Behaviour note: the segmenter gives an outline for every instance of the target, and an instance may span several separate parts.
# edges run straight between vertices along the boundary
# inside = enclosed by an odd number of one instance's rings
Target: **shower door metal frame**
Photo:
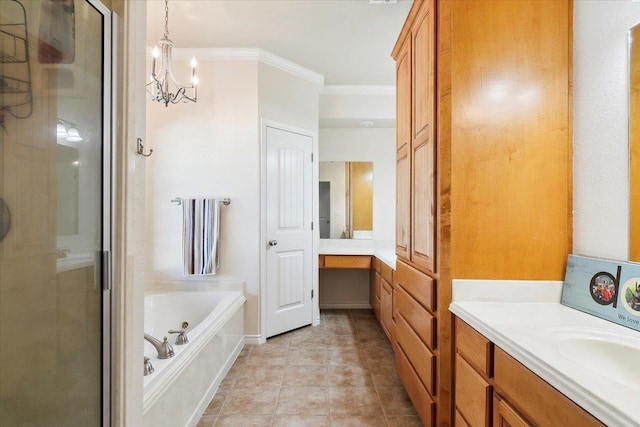
[[[103,132],[102,157],[102,233],[100,255],[96,257],[96,267],[100,271],[95,277],[102,289],[102,409],[102,426],[111,426],[111,399],[112,395],[111,362],[112,358],[111,349],[111,330],[112,306],[111,302],[112,276],[111,248],[113,236],[111,222],[114,205],[112,191],[115,174],[112,154],[115,149],[115,144],[112,138],[115,133],[115,121],[111,119],[115,116],[115,103],[112,103],[113,89],[116,85],[112,78],[112,57],[116,55],[117,42],[112,39],[117,33],[115,14],[99,0],[85,0],[103,17],[102,42],[103,53],[102,106],[102,128]]]

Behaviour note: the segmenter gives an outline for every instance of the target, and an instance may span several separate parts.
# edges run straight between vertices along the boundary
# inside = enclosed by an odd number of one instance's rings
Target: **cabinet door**
[[[412,84],[413,140],[428,140],[433,132],[434,123],[435,59],[435,40],[434,9],[432,0],[427,0],[423,5],[413,25],[412,32]]]
[[[493,427],[531,427],[531,425],[524,420],[508,403],[497,394],[494,393],[493,404]]]
[[[414,145],[412,154],[413,166],[413,184],[412,189],[413,225],[411,231],[411,261],[422,271],[434,272],[435,244],[435,220],[436,205],[435,182],[435,153],[433,141],[426,140],[422,143]]]
[[[424,271],[434,272],[436,216],[436,162],[434,114],[435,91],[435,29],[433,11],[433,4],[430,0],[421,10],[412,30],[412,69],[413,133],[410,153],[412,164],[412,226],[410,259],[419,268]]]
[[[381,296],[380,300],[381,308],[380,306],[381,314],[381,323],[384,330],[389,340],[393,341],[392,307],[392,289],[390,285],[383,277],[381,280]]]
[[[396,204],[396,252],[399,257],[409,260],[410,243],[411,201],[411,165],[410,156],[411,132],[411,38],[407,38],[397,60],[397,138],[396,171],[397,175]]]

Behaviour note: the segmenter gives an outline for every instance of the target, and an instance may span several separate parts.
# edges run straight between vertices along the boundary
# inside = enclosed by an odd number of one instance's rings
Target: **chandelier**
[[[194,55],[191,62],[191,86],[186,86],[177,82],[172,72],[172,50],[175,45],[168,37],[169,33],[168,26],[168,0],[165,0],[165,26],[164,37],[158,43],[160,50],[156,45],[152,51],[152,68],[150,80],[146,85],[147,91],[151,96],[151,100],[163,103],[167,107],[170,103],[174,104],[191,101],[195,103],[197,100],[197,89],[198,79],[196,75],[195,70],[197,63]]]

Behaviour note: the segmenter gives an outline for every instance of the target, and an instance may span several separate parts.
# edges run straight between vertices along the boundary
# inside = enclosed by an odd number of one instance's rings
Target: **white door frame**
[[[314,160],[312,166],[312,219],[314,224],[312,250],[312,288],[314,296],[312,303],[313,320],[311,325],[316,326],[320,323],[318,288],[318,255],[319,233],[319,213],[317,208],[319,201],[318,176],[318,137],[317,132],[291,126],[278,122],[261,118],[260,123],[260,148],[261,152],[260,191],[260,239],[259,243],[260,249],[260,329],[259,344],[265,343],[267,334],[266,326],[267,322],[267,295],[266,291],[267,275],[266,247],[267,235],[267,217],[266,213],[267,205],[267,169],[266,164],[267,150],[266,131],[269,127],[303,135],[312,138],[312,151]]]

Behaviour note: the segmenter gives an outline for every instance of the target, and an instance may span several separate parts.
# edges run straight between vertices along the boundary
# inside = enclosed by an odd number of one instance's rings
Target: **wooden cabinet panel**
[[[408,359],[430,395],[435,395],[435,357],[409,325],[403,317],[401,312],[396,316],[396,340],[398,344],[403,350]]]
[[[381,282],[380,312],[381,310],[380,321],[383,329],[390,341],[394,342],[394,326],[392,316],[393,311],[392,296],[393,291],[391,285],[382,277]]]
[[[431,349],[435,350],[436,341],[435,337],[436,331],[436,319],[401,287],[397,287],[394,292],[396,302],[394,309],[401,314],[404,319],[425,344]]]
[[[397,286],[400,286],[424,307],[433,313],[436,309],[435,288],[435,283],[434,279],[402,262],[398,261],[396,264],[396,271],[394,276],[394,280]]]
[[[469,426],[464,419],[457,409],[455,412],[454,419],[454,427],[469,427]]]
[[[387,265],[381,261],[380,266],[380,272],[382,277],[391,285],[393,282],[393,270]]]
[[[436,207],[435,180],[435,152],[433,140],[426,140],[422,143],[418,144],[414,141],[412,157],[413,164],[412,199],[411,255],[411,261],[424,271],[434,272]]]
[[[355,255],[324,255],[324,268],[346,268],[369,269],[371,268],[371,256]]]
[[[412,30],[412,59],[413,135],[414,139],[423,140],[430,139],[428,135],[433,133],[435,70],[434,64],[435,56],[435,31],[433,7],[432,1],[427,0],[415,19]]]
[[[563,426],[600,427],[604,425],[572,401],[496,346],[494,354],[494,383],[497,393],[505,397],[519,412],[532,421],[535,425],[546,426],[558,425]]]
[[[400,346],[397,347],[396,354],[396,365],[399,376],[424,426],[433,426],[435,421],[435,405],[432,399]]]
[[[456,355],[455,396],[455,402],[456,410],[460,412],[468,423],[470,427],[488,427],[491,421],[492,387],[481,375],[459,355]]]
[[[412,71],[411,60],[411,39],[407,37],[396,59],[396,130],[397,134],[396,145],[397,152],[404,147],[409,147],[411,142],[412,135],[411,128],[411,110],[412,88],[412,82],[411,75]]]
[[[410,181],[411,177],[410,162],[408,146],[405,146],[398,154],[396,165],[396,173],[397,177],[396,186],[396,253],[398,256],[408,260],[410,248],[410,221],[411,207],[410,203],[411,193]]]
[[[499,395],[494,393],[493,406],[493,427],[533,427],[504,400]]]
[[[378,272],[374,270],[371,270],[370,275],[370,292],[369,290],[370,298],[370,304],[374,313],[379,321],[380,317],[380,276]]]
[[[493,344],[486,338],[459,318],[455,318],[456,344],[456,351],[463,356],[470,364],[487,378],[493,377]]]
[[[571,105],[572,1],[506,0],[486,1],[452,1],[446,2],[447,14],[438,15],[450,22],[439,22],[439,28],[449,32],[450,69],[443,70],[452,87],[442,95],[449,97],[449,112],[439,108],[438,122],[446,121],[451,124],[450,141],[440,138],[438,144],[450,145],[451,164],[442,166],[451,173],[451,272],[453,277],[481,277],[485,279],[558,280],[564,279],[566,256],[572,251],[572,164]]]
[[[411,90],[412,86],[411,79],[411,38],[407,37],[396,59],[396,83],[397,87],[396,94],[396,188],[396,252],[398,256],[409,259],[410,244],[411,186],[411,170],[410,149],[412,136],[411,127]]]

